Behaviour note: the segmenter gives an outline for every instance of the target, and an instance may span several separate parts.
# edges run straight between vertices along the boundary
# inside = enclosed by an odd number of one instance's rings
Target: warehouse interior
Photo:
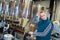
[[[51,39],[49,40],[60,40],[60,0],[0,0],[0,40],[36,40],[36,36],[32,35],[32,36],[28,34],[29,31],[33,31],[33,33],[36,29],[37,24],[36,26],[34,23],[34,26],[30,26],[31,23],[29,23],[33,21],[31,21],[36,14],[38,9],[39,9],[39,4],[45,7],[46,7],[47,13],[47,17],[49,17],[49,20],[53,23],[57,25],[53,25],[58,27],[59,28],[55,28],[58,30],[54,30],[51,34]],[[28,35],[26,39],[26,33]],[[33,22],[35,22],[34,20]],[[55,31],[55,32],[54,33],[54,31]]]

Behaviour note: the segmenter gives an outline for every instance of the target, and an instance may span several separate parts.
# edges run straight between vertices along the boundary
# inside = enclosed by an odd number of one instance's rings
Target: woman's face
[[[40,13],[40,17],[42,20],[46,20],[46,16],[45,12],[41,12],[43,13]]]

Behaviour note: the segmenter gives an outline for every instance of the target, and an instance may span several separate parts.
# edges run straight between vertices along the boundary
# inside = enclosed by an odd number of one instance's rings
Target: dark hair
[[[40,13],[45,12],[46,12],[46,8],[45,7],[41,7],[40,12]]]
[[[44,10],[44,7],[41,7],[41,10]]]

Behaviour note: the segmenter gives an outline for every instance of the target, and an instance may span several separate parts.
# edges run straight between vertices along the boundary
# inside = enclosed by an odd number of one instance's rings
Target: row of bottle
[[[17,0],[17,1],[14,0],[14,1],[8,1],[8,2],[5,2],[3,1],[3,2],[0,2],[0,14],[5,14],[10,16],[15,16],[17,18],[20,13],[20,9],[23,8],[23,10],[22,10],[22,17],[27,18],[30,15],[30,2],[31,2],[31,0],[24,0],[22,1],[22,0]],[[24,1],[24,7],[21,7],[23,5],[22,3],[23,3],[23,1]],[[22,4],[22,5],[21,5]]]
[[[0,14],[3,14],[11,16],[15,16],[17,19],[19,12],[20,8],[19,10],[20,6],[19,4],[21,3],[17,1],[10,1],[8,2],[0,2]],[[19,0],[19,1],[20,1],[21,0]]]

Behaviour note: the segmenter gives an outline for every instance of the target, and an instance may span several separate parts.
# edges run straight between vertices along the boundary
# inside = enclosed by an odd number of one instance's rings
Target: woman
[[[29,32],[29,34],[34,35],[36,36],[36,40],[50,40],[51,34],[53,27],[52,23],[51,22],[46,16],[46,12],[45,7],[41,7],[40,12],[38,14],[40,17],[40,19],[37,25],[37,26],[36,30],[38,31],[33,32]],[[31,25],[34,25],[34,23],[31,23]]]

